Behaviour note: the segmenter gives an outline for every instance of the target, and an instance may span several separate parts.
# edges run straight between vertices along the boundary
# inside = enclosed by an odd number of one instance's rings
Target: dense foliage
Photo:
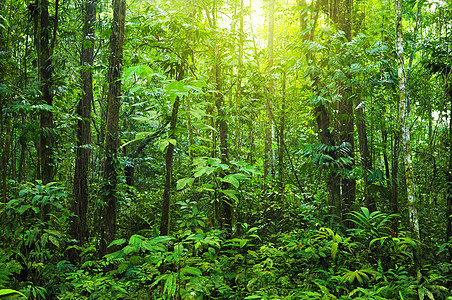
[[[0,0],[0,298],[10,299],[452,299],[452,156],[451,5],[448,1],[266,0],[147,0],[143,1],[107,0]]]

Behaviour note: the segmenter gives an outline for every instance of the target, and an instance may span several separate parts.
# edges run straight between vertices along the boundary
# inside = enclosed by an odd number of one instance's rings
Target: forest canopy
[[[448,1],[404,0],[110,0],[0,0],[0,299],[416,299],[452,299],[452,59],[452,4]]]

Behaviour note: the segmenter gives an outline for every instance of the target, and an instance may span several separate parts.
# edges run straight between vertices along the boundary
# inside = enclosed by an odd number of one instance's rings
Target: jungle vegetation
[[[151,0],[0,0],[0,299],[434,299],[452,299],[452,2],[446,0]]]

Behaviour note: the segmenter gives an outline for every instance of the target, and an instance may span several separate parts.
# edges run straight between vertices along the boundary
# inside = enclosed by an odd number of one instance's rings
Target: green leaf
[[[19,191],[19,197],[23,197],[23,196],[30,191],[28,190],[30,189],[26,188]]]
[[[164,286],[164,293],[166,292],[168,296],[172,297],[173,296],[175,295],[176,289],[176,277],[172,274],[168,274],[168,276],[166,279]]]
[[[136,234],[133,234],[129,240],[129,245],[131,245],[137,248],[140,248],[142,244],[145,239],[143,236]]]
[[[126,239],[122,238],[120,239],[118,239],[111,242],[108,246],[109,247],[113,246],[114,245],[121,245],[125,243],[126,241]]]
[[[185,274],[187,273],[196,276],[202,276],[202,271],[200,269],[193,267],[186,266],[181,269],[181,274]]]
[[[25,295],[20,292],[17,291],[12,289],[0,289],[0,296],[6,296],[14,294],[17,294],[25,298],[28,298]]]
[[[160,151],[163,152],[165,151],[169,144],[171,144],[175,146],[176,146],[176,140],[174,139],[164,139],[160,141],[159,148]]]
[[[55,236],[49,235],[49,239],[51,243],[57,247],[59,247],[59,245],[60,245],[58,240]]]
[[[338,247],[339,244],[335,242],[335,243],[332,244],[332,250],[331,248],[332,256],[333,260],[336,260],[337,255]]]
[[[176,184],[176,189],[179,190],[184,189],[186,186],[191,187],[193,185],[195,178],[189,177],[187,178],[183,178],[178,180]]]
[[[123,71],[123,78],[124,80],[128,80],[133,74],[141,74],[144,70],[144,66],[138,65],[140,66],[136,66],[130,67],[128,68]]]
[[[246,180],[250,178],[246,175],[242,173],[235,173],[230,175],[239,180]]]
[[[165,243],[171,240],[174,240],[175,238],[171,236],[159,236],[157,237],[156,237],[152,239],[151,238],[151,242],[156,243]]]
[[[224,182],[226,182],[232,184],[235,188],[239,188],[239,181],[232,175],[228,175],[226,176],[221,180]]]
[[[235,200],[238,204],[239,200],[236,195],[237,193],[237,191],[233,190],[221,190],[222,194],[223,193],[230,198],[234,200]]]
[[[196,170],[195,169],[194,177],[197,178],[203,175],[209,168],[210,167],[203,167],[201,168],[200,168]]]
[[[30,205],[21,205],[17,210],[19,213],[21,215],[30,208],[34,207]]]

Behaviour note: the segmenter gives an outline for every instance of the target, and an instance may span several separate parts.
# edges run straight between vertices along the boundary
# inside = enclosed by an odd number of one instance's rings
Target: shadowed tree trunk
[[[77,108],[77,115],[79,118],[77,125],[77,143],[73,193],[74,197],[71,207],[71,212],[75,215],[72,219],[70,227],[71,238],[77,240],[81,243],[87,240],[88,234],[88,230],[86,222],[86,216],[88,205],[89,196],[88,191],[88,175],[90,162],[91,148],[91,104],[93,101],[93,88],[92,69],[94,58],[94,24],[96,17],[96,0],[86,0],[83,4],[83,13],[85,17],[83,32],[82,48],[80,64],[81,68],[80,74],[81,78],[82,92]],[[75,261],[76,257],[71,257],[71,261]]]
[[[228,130],[228,126],[226,120],[226,115],[224,109],[224,98],[222,93],[222,89],[221,66],[219,52],[216,48],[216,63],[215,68],[216,88],[217,92],[215,96],[215,105],[217,109],[217,125],[219,129],[220,147],[220,155],[221,163],[228,165],[229,163],[229,153],[227,140]],[[232,230],[232,214],[233,206],[231,202],[234,200],[228,199],[224,194],[221,195],[222,225],[228,234],[231,234]],[[222,182],[222,189],[227,190],[231,186],[226,182]],[[224,177],[224,174],[220,175]]]
[[[364,109],[360,103],[356,109],[356,125],[358,133],[359,148],[360,152],[362,169],[363,169],[364,183],[365,185],[364,190],[365,204],[371,211],[375,211],[376,207],[375,200],[371,198],[371,194],[369,192],[369,188],[368,175],[372,168],[372,162],[370,153],[368,145],[368,141],[366,127],[366,121],[365,116]]]
[[[330,168],[325,174],[326,180],[326,185],[328,192],[328,201],[329,213],[341,220],[340,181],[336,171],[334,168]],[[329,115],[325,104],[321,103],[314,108],[314,114],[317,125],[319,138],[320,142],[328,147],[328,149],[333,149],[336,144],[335,140],[331,131]],[[315,10],[308,38],[312,41],[314,40],[315,29],[319,16],[322,3],[318,0],[315,5]],[[319,79],[316,74],[311,73],[310,78],[312,82],[313,92],[314,96],[320,94],[320,86]],[[312,66],[316,66],[315,55],[306,54],[306,59]],[[300,30],[303,32],[308,25],[304,18],[300,15]],[[336,151],[328,150],[325,154],[329,155],[333,160],[337,159]],[[297,4],[303,7],[306,5],[306,0],[299,0]]]
[[[162,200],[162,204],[160,228],[160,235],[165,236],[169,234],[170,230],[171,199],[171,194],[170,196],[172,180],[173,162],[174,149],[175,147],[173,143],[169,143],[166,150],[165,159],[165,165],[166,171],[165,184],[163,196]],[[176,133],[177,117],[179,109],[180,102],[180,98],[176,97],[173,105],[170,123],[170,129],[168,137],[170,139],[176,139]],[[177,78],[176,81],[181,81],[184,75],[184,71],[182,67],[179,67]]]
[[[1,128],[0,132],[1,144],[1,156],[0,160],[1,176],[2,201],[0,202],[6,203],[7,185],[7,165],[9,153],[9,135],[5,127],[9,128],[9,119],[3,117],[3,109],[6,104],[6,98],[4,94],[0,92],[0,124]],[[3,19],[0,19],[0,63],[3,65],[6,58],[5,54],[7,50],[6,40]],[[0,85],[4,84],[6,69],[3,67],[0,70]],[[0,3],[0,11],[3,11],[5,5],[3,0]],[[5,126],[5,122],[7,125]]]
[[[329,209],[329,213],[341,219],[341,210],[342,210],[340,198],[340,185],[339,178],[335,170],[328,170],[326,177],[327,189],[329,193],[328,202]],[[325,145],[334,146],[335,142],[332,134],[330,130],[330,122],[328,114],[324,105],[320,104],[315,110],[317,126],[318,126],[320,142]],[[337,156],[335,151],[327,151],[326,155],[329,155],[333,160],[337,160]]]
[[[452,83],[450,83],[450,79],[448,79],[447,92],[449,98],[451,109],[450,108],[449,127],[449,154],[448,171],[446,176],[447,182],[447,193],[446,214],[447,221],[446,228],[446,242],[449,242],[452,237]],[[449,246],[449,260],[452,260],[452,247]]]
[[[287,74],[285,69],[283,73],[282,86],[282,102],[281,106],[279,132],[278,137],[279,135],[278,144],[278,153],[279,175],[279,188],[282,194],[284,188],[284,153],[285,141],[284,137],[285,133],[285,112],[286,108],[285,104],[286,100],[286,76]]]
[[[354,166],[354,118],[352,94],[353,94],[352,88],[350,84],[346,83],[342,91],[342,97],[339,103],[339,109],[338,113],[339,117],[339,124],[338,128],[339,134],[339,139],[340,143],[347,142],[350,148],[347,154],[352,162],[344,167],[350,173]],[[339,29],[345,31],[345,38],[348,42],[352,40],[354,36],[352,29],[355,20],[352,15],[353,4],[352,0],[341,0],[336,2],[339,11],[335,14],[331,16],[333,21],[338,25]],[[355,200],[356,190],[356,183],[355,179],[349,178],[347,175],[342,177],[342,212],[342,217],[343,221],[347,218],[347,214],[350,212],[351,206]]]
[[[107,100],[107,121],[105,139],[105,162],[104,166],[102,196],[104,203],[100,250],[100,254],[103,255],[107,253],[107,246],[113,241],[116,230],[116,209],[118,194],[117,195],[118,171],[118,160],[117,155],[119,143],[118,131],[119,127],[119,120],[121,85],[121,72],[126,6],[126,0],[113,0],[113,13],[112,32],[110,38],[110,53],[108,75],[108,80],[109,86]]]
[[[53,103],[53,98],[51,94],[52,77],[53,69],[50,52],[50,38],[49,5],[48,0],[39,0],[29,6],[34,20],[35,34],[35,44],[37,52],[38,71],[38,75],[41,97],[40,96],[41,103],[48,106],[40,111],[40,133],[38,154],[39,158],[39,169],[38,178],[42,180],[44,185],[52,181],[54,176],[54,159],[53,155],[54,145],[54,127],[52,107]],[[45,210],[42,211],[45,217]]]
[[[400,134],[398,130],[395,130],[393,134],[393,140],[394,138],[393,145],[392,153],[391,186],[391,192],[390,190],[391,198],[391,203],[392,213],[397,214],[399,213],[399,198],[398,194],[399,178],[398,174],[399,172],[399,166],[400,144]],[[393,225],[395,232],[398,230],[398,221],[394,219],[394,223]]]

